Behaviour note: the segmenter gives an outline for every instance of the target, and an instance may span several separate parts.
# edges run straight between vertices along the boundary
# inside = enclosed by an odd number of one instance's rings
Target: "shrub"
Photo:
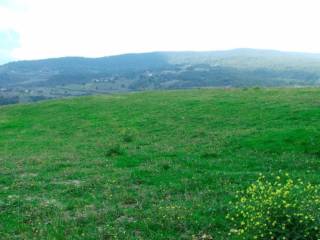
[[[264,176],[260,176],[259,179],[245,190],[237,193],[236,200],[230,207],[230,212],[227,216],[231,223],[231,228],[229,235],[235,239],[270,239],[305,240],[309,239],[311,240],[320,239],[320,205],[319,186],[305,183],[301,180],[293,181],[287,174],[278,176],[272,181],[268,181]]]

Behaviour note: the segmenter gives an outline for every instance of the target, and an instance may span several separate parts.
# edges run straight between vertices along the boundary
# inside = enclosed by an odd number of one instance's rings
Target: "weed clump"
[[[115,144],[110,146],[109,146],[106,151],[105,154],[106,157],[111,157],[119,155],[122,155],[124,153],[123,150],[119,144]]]
[[[132,134],[128,133],[125,133],[122,138],[124,139],[122,140],[126,143],[128,143],[133,142],[134,138]]]
[[[122,134],[122,139],[124,143],[130,143],[134,141],[135,136],[134,132],[133,132],[130,130],[126,129],[122,131],[121,136]]]
[[[170,168],[170,164],[169,163],[165,163],[162,165],[162,169],[165,170],[169,170]]]
[[[309,183],[305,183],[301,180],[294,181],[286,174],[281,174],[272,181],[268,181],[264,176],[260,176],[258,180],[250,186],[244,191],[238,192],[236,198],[236,203],[230,203],[230,214],[227,215],[227,219],[231,221],[231,227],[229,235],[235,239],[279,239],[288,240],[295,239],[299,240],[306,239],[320,239],[320,187]]]
[[[202,154],[201,153],[201,158],[209,159],[212,158],[217,158],[219,155],[217,153],[211,152],[207,152]]]

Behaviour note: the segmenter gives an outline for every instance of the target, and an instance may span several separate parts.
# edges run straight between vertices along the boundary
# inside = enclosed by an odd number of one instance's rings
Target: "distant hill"
[[[248,49],[236,49],[227,51],[197,52],[158,52],[135,54],[129,54],[98,58],[68,57],[51,59],[13,62],[0,66],[0,103],[12,98],[16,101],[28,101],[38,99],[90,94],[135,91],[158,89],[172,89],[202,87],[239,87],[262,86],[316,86],[320,84],[320,54],[314,54]]]

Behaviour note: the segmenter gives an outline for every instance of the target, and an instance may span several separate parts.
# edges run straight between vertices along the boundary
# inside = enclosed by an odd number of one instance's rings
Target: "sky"
[[[237,48],[248,48],[273,49],[285,51],[314,52],[320,53],[320,33],[319,29],[320,17],[319,11],[320,7],[320,0],[0,0],[0,64],[13,60],[34,59],[68,56],[77,56],[96,57],[136,52],[193,50],[191,51],[221,50]]]

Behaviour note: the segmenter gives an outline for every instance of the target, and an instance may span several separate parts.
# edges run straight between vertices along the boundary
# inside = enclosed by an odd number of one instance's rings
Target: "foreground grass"
[[[191,239],[207,235],[219,239],[226,239],[229,226],[226,216],[228,202],[233,200],[236,191],[245,188],[257,178],[259,173],[269,176],[280,170],[289,172],[292,177],[305,179],[315,184],[320,183],[320,89],[250,89],[246,90],[200,90],[142,93],[123,95],[88,97],[44,102],[36,104],[5,107],[0,108],[0,238],[7,239]]]

